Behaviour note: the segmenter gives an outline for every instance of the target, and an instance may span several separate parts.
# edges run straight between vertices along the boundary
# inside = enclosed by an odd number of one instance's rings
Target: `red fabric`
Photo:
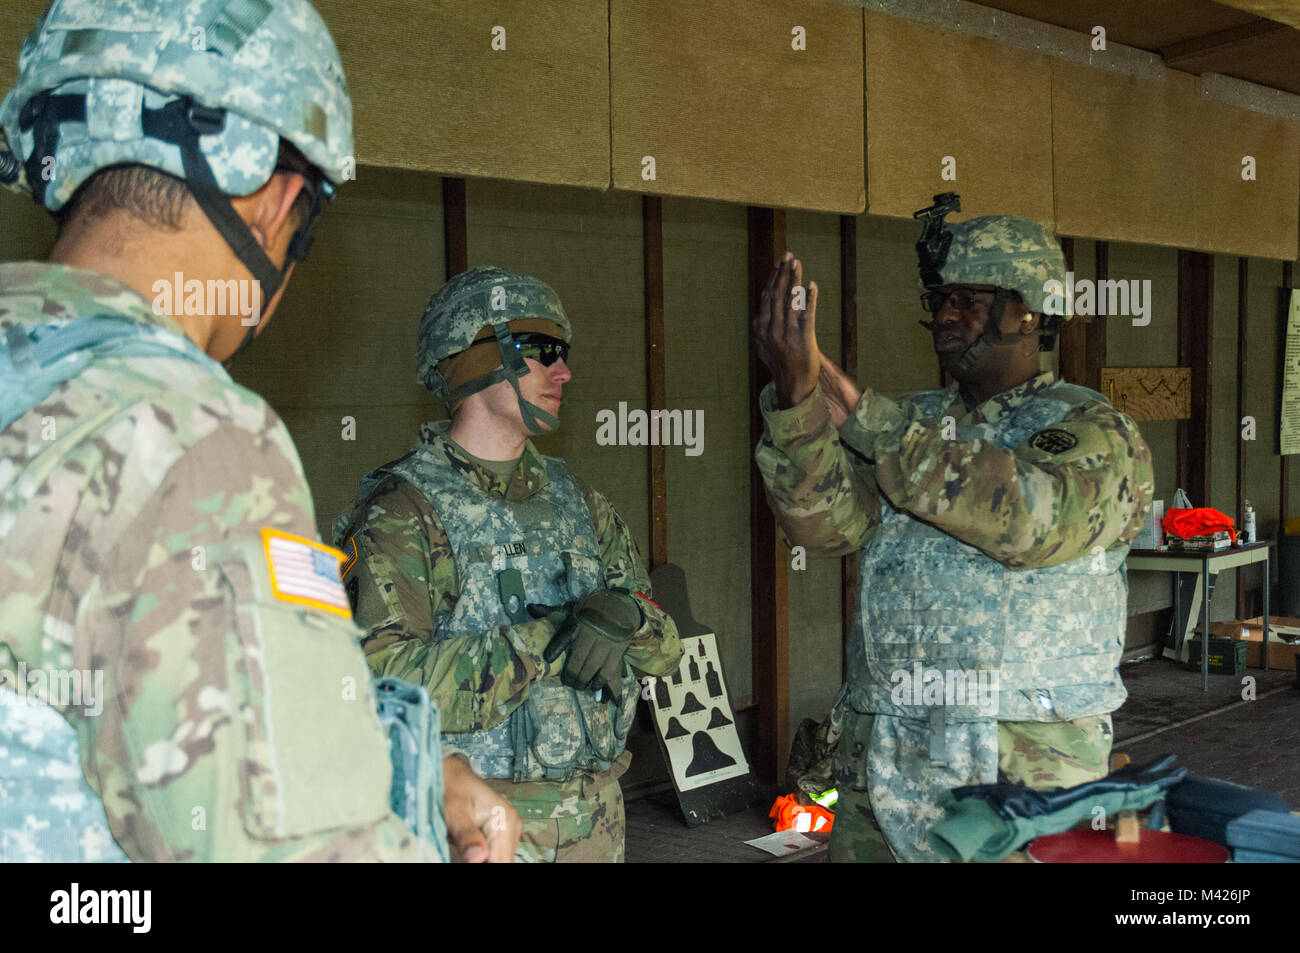
[[[831,831],[834,819],[833,813],[815,804],[807,805],[799,804],[794,795],[785,795],[777,799],[768,815],[774,820],[774,830],[778,832],[789,829],[798,829],[796,818],[801,814],[810,814],[807,831],[826,833]],[[819,819],[824,819],[825,823],[818,827]]]
[[[1168,510],[1161,521],[1166,533],[1185,539],[1196,536],[1207,536],[1226,529],[1231,535],[1232,542],[1236,541],[1235,525],[1232,518],[1213,508],[1207,507],[1186,509],[1174,508]]]

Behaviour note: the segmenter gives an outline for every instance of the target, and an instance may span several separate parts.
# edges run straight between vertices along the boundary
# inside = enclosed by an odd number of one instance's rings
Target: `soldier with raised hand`
[[[947,225],[937,204],[917,247],[934,348],[953,386],[892,399],[856,384],[819,351],[815,336],[816,283],[808,289],[806,310],[793,307],[803,267],[788,251],[773,272],[751,330],[774,379],[760,396],[766,431],[755,452],[770,504],[788,542],[834,556],[859,550],[859,598],[845,684],[832,714],[842,728],[834,762],[839,795],[830,849],[832,861],[935,861],[943,858],[926,842],[941,793],[959,786],[1011,780],[1037,788],[1071,785],[1106,775],[1111,741],[1111,714],[1127,697],[1118,673],[1126,622],[1125,555],[1148,510],[1153,490],[1150,452],[1133,422],[1096,393],[1040,372],[1039,351],[1050,349],[1064,317],[1054,309],[1053,281],[1066,282],[1064,257],[1049,228],[1014,216],[987,216]]]
[[[650,599],[649,579],[630,531],[605,497],[575,478],[562,459],[543,456],[529,438],[555,430],[569,372],[570,322],[555,291],[537,278],[482,266],[451,279],[431,298],[420,323],[417,347],[418,379],[451,409],[451,420],[425,424],[412,452],[373,471],[361,481],[357,503],[334,523],[335,543],[345,552],[344,577],[357,620],[369,634],[364,646],[373,671],[424,685],[441,709],[444,747],[465,753],[473,767],[519,811],[524,829],[516,859],[532,862],[622,861],[625,814],[618,779],[631,763],[625,745],[641,688],[633,672],[656,676],[674,673],[683,650],[672,620]]]
[[[327,27],[307,0],[56,0],[22,47],[18,83],[0,107],[0,178],[54,213],[61,229],[48,261],[0,264],[0,825],[3,860],[437,860],[437,838],[418,838],[392,810],[390,751],[338,573],[340,555],[317,539],[311,497],[288,431],[262,399],[232,382],[222,367],[268,320],[333,188],[352,174],[352,115],[341,64]],[[458,756],[437,762],[446,782],[446,824],[462,852],[477,860],[510,860],[519,820]],[[97,692],[51,692],[61,682]]]

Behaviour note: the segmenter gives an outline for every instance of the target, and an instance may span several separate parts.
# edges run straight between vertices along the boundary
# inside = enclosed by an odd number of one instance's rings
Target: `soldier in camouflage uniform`
[[[441,710],[444,747],[465,752],[474,768],[521,813],[524,828],[517,859],[528,861],[622,861],[624,836],[623,802],[618,781],[631,759],[624,746],[640,689],[633,671],[657,676],[675,672],[682,650],[673,621],[651,600],[647,574],[628,528],[604,496],[574,478],[562,460],[541,455],[528,437],[557,427],[571,326],[555,292],[539,280],[489,266],[456,276],[431,298],[421,322],[417,347],[418,378],[452,410],[451,421],[424,425],[412,453],[371,472],[361,483],[357,504],[335,522],[335,542],[345,553],[344,577],[357,621],[370,632],[363,646],[374,672],[425,685]]]
[[[1039,372],[1039,350],[1050,350],[1063,316],[1054,313],[1051,281],[1066,279],[1063,255],[1048,227],[1010,216],[988,216],[946,226],[939,215],[934,240],[917,244],[934,347],[953,386],[894,400],[856,385],[819,351],[814,334],[816,284],[809,287],[806,309],[795,309],[794,289],[802,287],[802,265],[786,252],[763,295],[753,335],[775,379],[760,396],[766,429],[755,454],[771,506],[788,541],[834,556],[860,550],[860,591],[846,682],[833,715],[843,726],[834,763],[839,795],[830,849],[832,861],[939,861],[926,836],[945,789],[1012,779],[1038,788],[1079,783],[1105,775],[1111,741],[1110,714],[1126,697],[1117,669],[1124,641],[1127,587],[1123,559],[1147,512],[1153,489],[1150,453],[1133,422],[1098,394]]]
[[[18,84],[0,106],[0,178],[54,211],[62,227],[49,261],[0,264],[0,860],[435,860],[438,854],[390,811],[390,753],[338,573],[340,555],[317,540],[311,497],[289,433],[262,399],[232,382],[219,363],[249,341],[269,316],[327,194],[351,173],[351,105],[333,40],[308,0],[242,3],[225,0],[59,0],[24,43]],[[519,821],[458,756],[443,761],[450,835],[476,859],[511,859]],[[177,274],[230,289],[255,277],[262,321],[242,321],[223,310],[194,312],[178,291],[169,308],[148,297]]]

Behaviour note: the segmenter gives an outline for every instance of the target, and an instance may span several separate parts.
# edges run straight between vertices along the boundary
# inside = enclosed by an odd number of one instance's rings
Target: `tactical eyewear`
[[[514,346],[523,356],[537,361],[545,367],[551,366],[558,360],[567,361],[570,348],[569,343],[545,334],[533,332],[521,334],[514,337]]]
[[[980,291],[972,291],[965,289],[957,289],[950,292],[936,290],[923,292],[920,296],[924,310],[930,313],[936,314],[940,312],[948,301],[955,309],[964,313],[973,310],[977,300],[977,295],[995,295],[1003,289]],[[1020,300],[1019,294],[1013,291],[1004,293],[1009,300]]]
[[[530,332],[513,335],[513,346],[524,358],[536,360],[545,367],[551,366],[558,360],[567,360],[570,348],[567,342],[539,332]],[[496,338],[486,338],[475,342],[471,346],[489,343],[496,344]]]

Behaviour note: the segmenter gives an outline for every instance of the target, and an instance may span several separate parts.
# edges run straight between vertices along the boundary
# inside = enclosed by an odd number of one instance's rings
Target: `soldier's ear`
[[[1041,323],[1042,315],[1038,312],[1027,311],[1020,319],[1019,330],[1019,334],[1027,336],[1035,333],[1039,330]]]

